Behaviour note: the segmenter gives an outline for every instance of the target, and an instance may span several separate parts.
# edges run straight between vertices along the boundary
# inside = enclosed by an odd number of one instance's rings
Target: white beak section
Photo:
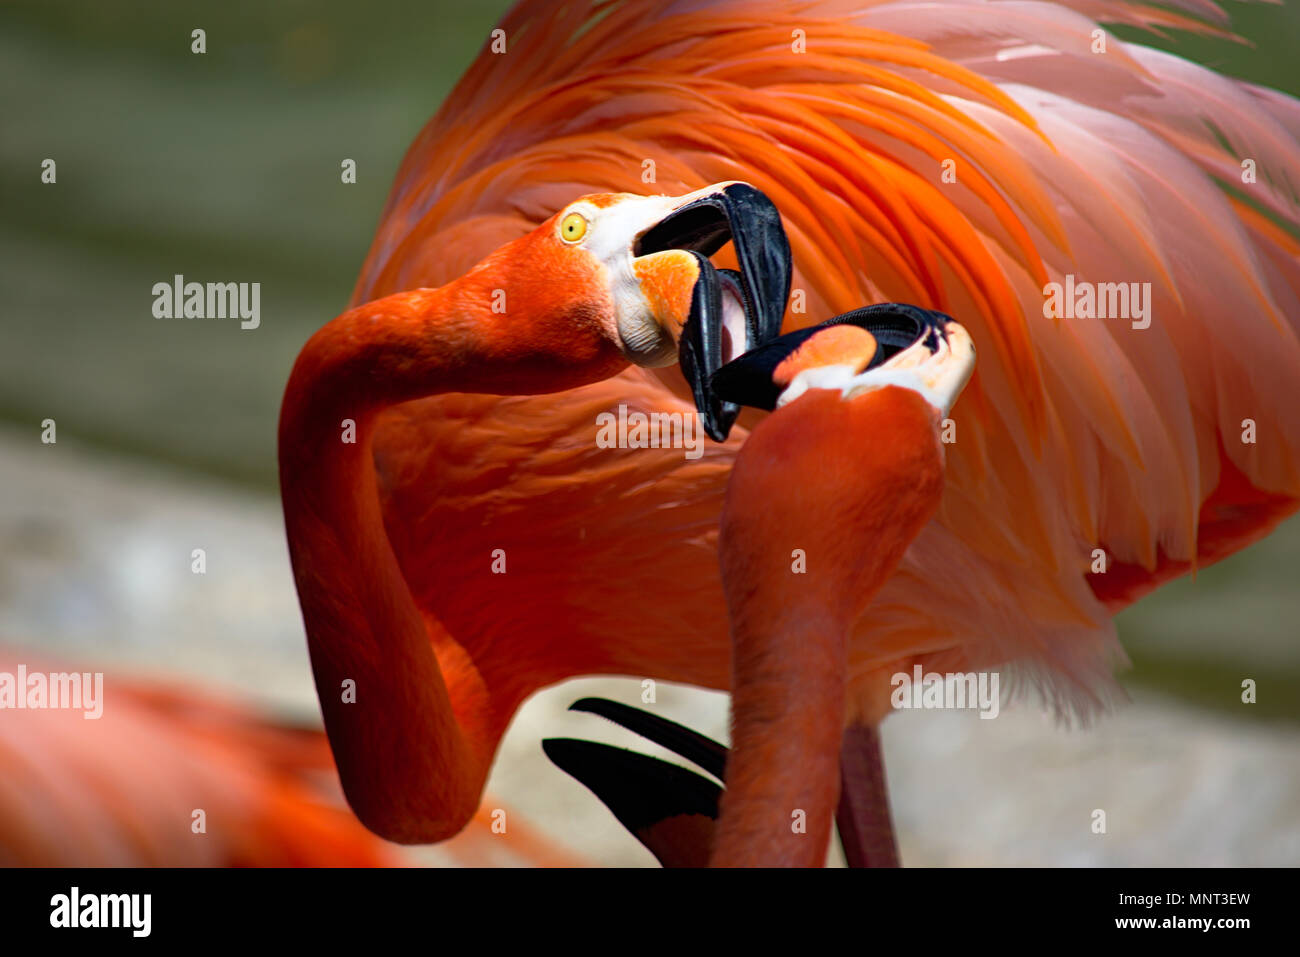
[[[776,402],[777,409],[794,400],[810,389],[837,389],[846,400],[873,390],[892,385],[910,389],[918,393],[945,418],[956,399],[969,380],[974,368],[975,350],[969,335],[959,323],[949,321],[944,328],[943,336],[933,336],[934,349],[925,337],[876,368],[861,372],[848,365],[833,365],[806,369],[797,374]]]

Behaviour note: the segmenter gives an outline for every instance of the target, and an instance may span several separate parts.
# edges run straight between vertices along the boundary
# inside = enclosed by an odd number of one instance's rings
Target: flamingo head
[[[946,416],[973,372],[976,351],[966,330],[947,315],[905,304],[883,303],[858,309],[809,328],[798,330],[772,340],[726,364],[710,377],[710,388],[723,400],[773,411],[794,402],[811,389],[838,390],[846,400],[885,386],[899,386],[919,393],[941,417]]]
[[[545,309],[532,308],[531,332],[575,355],[575,316],[593,319],[586,327],[620,352],[622,360],[646,367],[666,366],[680,360],[707,432],[723,439],[739,408],[715,399],[708,385],[709,376],[729,360],[778,336],[792,279],[790,251],[778,210],[762,192],[742,182],[721,182],[681,196],[643,196],[624,193],[588,195],[569,204],[535,230],[486,264],[490,267],[508,260],[512,276],[531,290],[545,291]],[[708,258],[732,242],[740,270],[716,269]],[[519,346],[519,326],[511,332]]]

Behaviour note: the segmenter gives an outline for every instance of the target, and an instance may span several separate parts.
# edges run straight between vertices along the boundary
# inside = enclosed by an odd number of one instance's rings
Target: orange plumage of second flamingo
[[[1300,501],[1300,425],[1287,390],[1300,374],[1300,208],[1280,184],[1299,178],[1300,107],[1293,100],[1109,35],[1105,55],[1093,54],[1096,4],[806,3],[718,2],[690,6],[521,2],[503,21],[509,54],[482,54],[407,154],[354,297],[360,308],[332,332],[360,357],[329,384],[291,382],[280,438],[289,532],[327,724],[349,795],[366,821],[408,840],[452,834],[471,815],[496,743],[515,708],[533,690],[578,673],[622,673],[728,687],[729,626],[715,549],[724,484],[756,414],[743,415],[729,442],[692,461],[675,450],[599,450],[592,439],[598,413],[629,408],[688,412],[688,388],[675,369],[628,368],[616,340],[560,331],[560,318],[496,325],[491,356],[473,337],[435,390],[412,361],[370,363],[394,329],[416,329],[419,320],[370,301],[451,282],[585,193],[684,193],[713,181],[746,180],[776,202],[791,240],[796,308],[784,317],[787,330],[875,300],[909,301],[957,316],[980,350],[980,368],[954,418],[942,499],[893,572],[853,622],[845,650],[845,718],[873,724],[886,714],[891,673],[1009,668],[1065,712],[1093,713],[1111,697],[1118,647],[1109,615],[1164,581],[1243,547],[1271,530]],[[1139,284],[1151,321],[1046,317],[1045,286],[1071,281]],[[1182,10],[1110,3],[1103,15],[1137,23],[1205,27]],[[384,703],[346,718],[337,684],[351,674]],[[340,448],[337,419],[364,405],[366,441]],[[574,291],[553,275],[546,287],[558,309]],[[1241,157],[1256,161],[1257,181],[1240,188]],[[507,555],[508,574],[490,574],[493,549]],[[1106,555],[1105,572],[1093,573],[1094,549]]]

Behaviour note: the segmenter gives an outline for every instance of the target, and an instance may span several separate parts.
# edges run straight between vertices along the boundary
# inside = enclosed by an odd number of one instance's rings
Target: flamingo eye
[[[589,224],[587,219],[579,213],[573,212],[564,217],[560,225],[560,235],[565,242],[575,243],[583,239],[587,232]]]

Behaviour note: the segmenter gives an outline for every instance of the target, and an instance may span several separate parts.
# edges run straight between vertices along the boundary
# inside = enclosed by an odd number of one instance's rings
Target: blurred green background
[[[497,0],[462,2],[105,3],[90,0],[0,5],[0,325],[0,417],[33,430],[46,416],[58,420],[59,433],[275,493],[275,419],[282,387],[295,354],[310,332],[345,306],[397,165],[408,144],[474,56],[506,4]],[[1136,667],[1124,679],[1149,683],[1204,705],[1262,719],[1300,720],[1300,589],[1300,523],[1293,521],[1264,543],[1189,580],[1178,581],[1121,616],[1121,634]],[[1249,44],[1177,35],[1147,41],[1230,74],[1300,94],[1300,6],[1228,4],[1234,27]],[[233,322],[157,322],[150,313],[152,284],[178,273],[197,280],[260,281],[262,327],[244,332]],[[1241,677],[1260,681],[1260,702],[1251,710],[1238,706]],[[40,163],[46,156],[57,160],[57,187],[40,184]],[[347,157],[357,161],[357,184],[340,183],[340,163]],[[190,54],[192,28],[207,30],[207,54]]]

